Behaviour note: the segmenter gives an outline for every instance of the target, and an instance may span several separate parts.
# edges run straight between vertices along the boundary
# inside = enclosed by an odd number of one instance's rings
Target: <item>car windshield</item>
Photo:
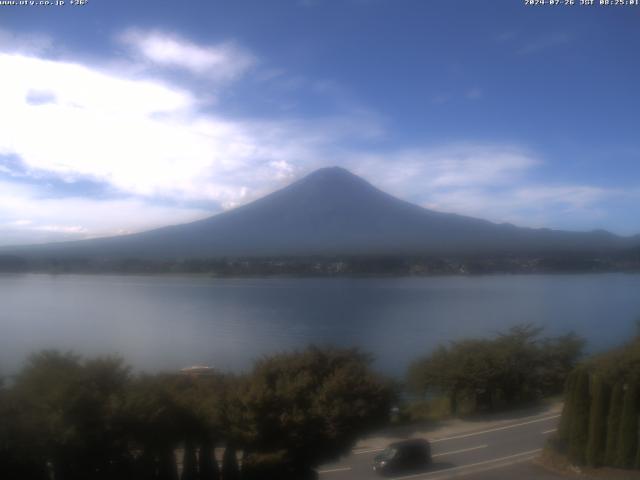
[[[393,458],[397,455],[397,449],[389,447],[384,450],[381,454],[381,455],[385,460],[389,460]]]

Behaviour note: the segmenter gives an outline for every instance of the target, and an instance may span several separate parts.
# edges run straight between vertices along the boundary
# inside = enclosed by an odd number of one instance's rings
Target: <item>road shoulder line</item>
[[[476,463],[449,468],[438,472],[427,472],[416,474],[391,478],[390,480],[403,480],[413,478],[423,478],[426,480],[442,480],[453,477],[451,472],[460,472],[452,474],[458,476],[505,467],[514,464],[533,459],[543,449],[536,449],[503,457],[481,461]],[[489,466],[486,468],[481,468],[484,466]],[[464,471],[466,468],[468,471]]]
[[[435,443],[452,440],[466,438],[470,437],[509,429],[532,424],[546,421],[558,418],[562,415],[558,414],[547,417],[520,423],[503,426],[489,429],[481,431],[441,438],[437,438],[429,441],[432,443]]]

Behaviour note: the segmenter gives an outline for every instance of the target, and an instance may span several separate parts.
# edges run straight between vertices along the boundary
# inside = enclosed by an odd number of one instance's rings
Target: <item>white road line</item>
[[[518,427],[541,422],[547,421],[553,419],[558,418],[562,415],[557,415],[543,418],[520,423],[516,424],[509,425],[472,433],[442,438],[436,439],[430,441],[431,443],[435,443],[452,440],[471,437],[488,433],[505,430]]]
[[[435,443],[452,440],[466,438],[493,432],[500,431],[546,421],[558,418],[562,415],[558,414],[555,415],[519,423],[494,428],[486,430],[453,436],[430,440],[431,443]],[[352,451],[352,454],[357,455],[369,453],[379,452],[384,450],[384,448],[375,448],[373,449],[368,449]],[[535,417],[527,417],[531,419]]]
[[[352,470],[352,467],[340,467],[342,468],[337,468],[322,470],[321,470],[316,473],[321,474],[334,473],[339,472],[348,471]]]
[[[555,429],[551,429],[540,432],[543,434],[546,434],[553,433],[557,431],[557,429],[553,428]]]
[[[447,455],[451,455],[475,450],[486,448],[489,446],[487,445],[479,445],[481,446],[472,447],[453,451],[445,452],[437,454],[432,455],[432,457],[438,457]]]
[[[382,451],[386,448],[377,448],[375,449],[370,449],[353,451],[352,454],[357,455],[369,453],[378,452]]]
[[[433,480],[445,479],[450,477],[449,473],[466,469],[470,469],[494,463],[501,463],[497,468],[521,461],[528,460],[529,458],[542,451],[542,448],[498,458],[450,468],[435,472],[423,473],[397,477],[394,477],[390,480],[398,480],[421,477],[426,479]],[[503,463],[506,461],[510,461],[512,462]],[[512,460],[517,459],[519,460],[512,461]]]

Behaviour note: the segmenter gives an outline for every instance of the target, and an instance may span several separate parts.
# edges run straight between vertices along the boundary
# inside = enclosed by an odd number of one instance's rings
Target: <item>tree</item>
[[[184,445],[183,466],[181,480],[195,480],[199,477],[198,472],[198,466],[195,447],[193,441],[187,440]]]
[[[239,437],[243,446],[255,454],[265,454],[285,452],[294,478],[306,478],[312,469],[320,464],[337,458],[350,450],[360,435],[386,421],[390,411],[392,393],[386,382],[369,370],[370,358],[354,349],[343,349],[311,347],[304,351],[267,357],[257,362],[252,372],[239,388],[237,402],[240,407]]]
[[[132,381],[127,395],[126,412],[126,425],[137,451],[141,452],[138,463],[140,474],[153,479],[174,479],[178,476],[175,455],[175,450],[182,446],[184,451],[182,479],[219,480],[220,476],[219,468],[214,456],[214,448],[217,440],[223,436],[224,395],[226,388],[226,376],[215,373],[195,377],[181,374],[166,374],[144,375]]]
[[[41,452],[39,460],[50,464],[57,480],[70,480],[84,478],[106,479],[122,477],[129,466],[131,459],[117,419],[129,374],[128,370],[119,359],[101,358],[85,362],[75,355],[48,351],[31,356],[22,372],[17,377],[13,391],[17,404],[17,415],[21,423],[20,433],[31,450]]]
[[[219,467],[215,457],[214,444],[212,440],[208,439],[204,439],[201,445],[198,458],[198,467],[200,480],[220,480],[220,475]]]
[[[573,371],[567,376],[563,409],[559,423],[557,436],[559,449],[565,454],[568,448],[569,440],[571,433],[571,424],[573,413],[573,406],[575,395],[575,385],[577,376],[577,372]]]
[[[13,392],[0,384],[0,478],[18,478],[26,480],[48,480],[48,474],[45,469],[46,457],[39,444],[33,440],[36,438],[30,419],[26,417],[20,407],[21,403]]]
[[[226,389],[226,377],[216,372],[210,372],[205,375],[198,376],[180,375],[174,375],[164,378],[170,393],[180,413],[180,426],[177,434],[184,443],[184,456],[182,480],[190,480],[198,477],[202,480],[217,480],[219,476],[218,466],[213,457],[214,451],[215,439],[221,437],[224,422],[221,416],[223,412],[224,393]],[[200,461],[196,457],[196,450],[200,450]]]
[[[591,466],[597,467],[602,465],[604,461],[604,453],[606,441],[607,427],[606,422],[609,396],[609,392],[605,383],[601,375],[593,375],[592,386],[592,395],[589,422],[588,445],[587,443],[586,460],[587,464]]]
[[[423,394],[427,392],[446,395],[449,399],[451,413],[455,415],[459,412],[459,400],[464,399],[470,399],[475,410],[486,409],[493,410],[495,397],[501,390],[501,382],[505,380],[507,376],[499,363],[503,360],[502,353],[496,343],[486,340],[474,340],[455,341],[448,347],[441,346],[429,356],[413,363],[410,367],[408,375],[408,382],[414,391]]]
[[[539,387],[543,395],[553,395],[561,393],[565,390],[565,384],[569,372],[573,370],[577,362],[582,356],[585,344],[585,340],[572,332],[558,337],[544,338],[540,344],[541,359],[538,366],[539,370]]]
[[[637,435],[638,425],[638,388],[636,383],[632,382],[625,385],[624,397],[619,429],[617,449],[616,465],[623,468],[630,468],[634,466],[637,445],[638,441]]]
[[[609,412],[607,419],[607,439],[605,453],[605,465],[615,465],[617,454],[621,415],[623,407],[623,382],[618,381],[615,385],[612,391]]]
[[[228,443],[225,448],[223,455],[222,476],[222,480],[240,480],[240,470],[238,465],[237,456],[237,451],[234,445],[230,443]]]
[[[574,464],[581,465],[585,464],[585,455],[588,438],[589,416],[590,403],[589,396],[589,374],[586,370],[580,369],[577,375],[572,402],[572,412],[570,428],[569,447],[569,458]]]
[[[625,468],[640,467],[640,443],[638,437],[639,418],[640,382],[638,373],[640,369],[640,337],[636,337],[623,346],[593,357],[571,373],[568,379],[565,406],[559,427],[559,441],[554,445],[561,453],[566,440],[569,445],[569,458],[576,463],[583,463],[583,458],[591,465],[619,466]],[[588,414],[588,438],[586,451],[582,454],[585,435],[584,426],[584,417]],[[585,376],[592,378],[591,391],[591,403],[589,408],[589,388]]]
[[[539,336],[544,329],[528,324],[513,327],[506,333],[499,335],[495,342],[495,347],[499,356],[498,363],[498,380],[505,402],[509,405],[537,398],[540,388],[540,368],[543,363]]]
[[[159,374],[157,375],[143,375],[135,379],[128,390],[125,409],[125,417],[126,427],[135,443],[137,449],[141,451],[140,468],[145,470],[147,475],[160,480],[176,480],[178,475],[174,451],[184,438],[185,421],[189,425],[192,419],[184,407],[177,399],[173,387],[174,375]]]
[[[449,399],[451,413],[455,415],[458,411],[458,396],[465,387],[464,381],[454,369],[456,364],[451,349],[441,345],[432,353],[427,357],[417,360],[410,365],[407,377],[407,383],[410,389],[416,394],[423,395],[430,391],[434,391],[446,394]]]
[[[497,403],[509,406],[538,399],[542,396],[561,392],[567,377],[581,354],[583,341],[573,334],[552,338],[540,338],[541,328],[527,324],[514,327],[492,339],[476,339],[453,342],[448,346],[441,346],[428,356],[418,360],[410,366],[407,377],[407,383],[414,392],[421,394],[429,393],[447,395],[450,400],[452,414],[458,413],[458,400],[462,397],[471,399],[475,409],[493,409]]]

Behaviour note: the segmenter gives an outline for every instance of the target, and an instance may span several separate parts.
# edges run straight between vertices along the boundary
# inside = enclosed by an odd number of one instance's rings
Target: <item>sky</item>
[[[11,1],[0,4],[0,245],[78,239],[130,233],[199,219],[254,200],[322,166],[343,166],[385,191],[424,207],[525,226],[581,230],[606,229],[622,235],[640,234],[640,82],[640,6],[527,5],[521,0],[228,0],[151,1],[95,0],[57,5],[11,5]]]

